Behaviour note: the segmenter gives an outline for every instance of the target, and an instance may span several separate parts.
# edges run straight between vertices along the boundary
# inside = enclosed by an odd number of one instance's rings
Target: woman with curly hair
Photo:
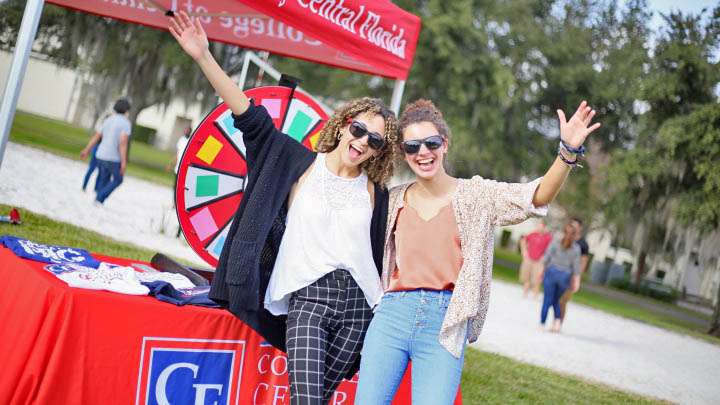
[[[312,152],[276,129],[267,111],[247,98],[218,65],[209,52],[207,38],[198,19],[192,22],[183,11],[171,18],[170,31],[186,52],[194,58],[214,88],[232,111],[235,126],[243,132],[248,171],[245,191],[219,260],[209,295],[258,332],[272,345],[287,352],[292,404],[327,404],[341,379],[353,377],[359,366],[359,353],[372,313],[382,294],[380,275],[387,210],[387,190],[383,187],[393,172],[393,163],[397,155],[397,121],[394,115],[379,99],[363,98],[350,101],[333,113],[326,124],[316,147],[319,153]]]
[[[390,192],[382,280],[385,291],[366,334],[355,404],[390,404],[410,360],[413,404],[452,404],[460,381],[466,343],[477,341],[488,309],[494,245],[494,227],[518,223],[532,216],[543,216],[577,160],[576,153],[582,153],[584,140],[600,124],[589,125],[595,112],[583,102],[567,123],[563,112],[559,110],[561,141],[557,157],[545,176],[526,184],[497,182],[476,176],[470,179],[456,179],[445,172],[443,160],[451,142],[451,133],[439,110],[428,100],[419,100],[407,106],[400,118],[401,147],[406,161],[417,177],[417,182],[395,187]]]

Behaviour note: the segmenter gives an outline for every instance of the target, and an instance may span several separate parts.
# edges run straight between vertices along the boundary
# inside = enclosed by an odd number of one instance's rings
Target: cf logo
[[[181,368],[185,368],[190,369],[193,373],[193,379],[197,378],[198,366],[191,363],[176,363],[166,367],[160,374],[155,389],[155,394],[157,402],[161,405],[170,405],[166,393],[166,388],[167,382],[173,372]],[[195,405],[205,405],[205,398],[207,390],[216,390],[218,396],[222,395],[223,384],[194,384],[192,385],[196,392],[195,397]],[[217,405],[217,401],[214,401],[212,405]]]

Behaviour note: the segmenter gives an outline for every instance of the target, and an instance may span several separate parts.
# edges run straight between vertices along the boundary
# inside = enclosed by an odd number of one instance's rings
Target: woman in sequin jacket
[[[476,176],[470,179],[456,179],[447,174],[443,166],[443,159],[450,145],[451,133],[441,114],[429,100],[419,100],[407,106],[400,119],[401,146],[407,163],[417,176],[417,182],[396,187],[390,191],[382,280],[385,293],[369,327],[364,346],[355,404],[390,404],[409,361],[412,361],[412,402],[434,404],[451,404],[459,386],[466,342],[476,342],[481,331],[488,308],[494,245],[494,227],[519,223],[532,216],[543,216],[577,160],[574,152],[583,153],[582,145],[589,134],[601,125],[589,125],[595,112],[583,101],[569,121],[559,109],[561,140],[557,157],[545,176],[526,184],[497,182]]]

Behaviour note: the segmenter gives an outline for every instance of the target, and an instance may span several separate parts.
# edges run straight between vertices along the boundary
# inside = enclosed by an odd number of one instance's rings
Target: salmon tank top
[[[426,221],[421,218],[416,210],[407,204],[402,208],[397,217],[394,232],[396,251],[396,267],[390,280],[388,291],[398,291],[418,289],[445,290],[453,289],[463,263],[461,246],[458,227],[451,202],[440,209],[435,216]]]

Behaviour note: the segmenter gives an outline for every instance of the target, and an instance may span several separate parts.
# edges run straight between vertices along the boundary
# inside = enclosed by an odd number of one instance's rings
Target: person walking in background
[[[190,136],[192,132],[192,128],[190,122],[183,128],[183,135],[178,140],[176,144],[176,154],[171,162],[166,166],[166,172],[169,173],[172,169],[174,172],[176,181],[177,183],[177,176],[180,162],[185,149],[189,141]]]
[[[537,220],[535,231],[524,237],[520,241],[522,260],[519,277],[520,280],[523,284],[523,297],[527,296],[530,287],[532,287],[535,299],[539,298],[539,293],[540,275],[542,271],[542,257],[553,238],[551,232],[546,232],[543,220]]]
[[[113,108],[115,113],[103,121],[99,130],[80,154],[82,158],[86,157],[93,147],[99,143],[96,154],[99,169],[96,200],[98,204],[103,204],[108,197],[123,181],[123,176],[126,171],[129,140],[131,132],[131,124],[128,118],[131,103],[124,99],[118,99]]]
[[[561,323],[564,322],[567,310],[567,304],[573,295],[579,290],[581,282],[581,278],[585,271],[589,260],[589,246],[585,239],[582,235],[583,227],[581,219],[576,217],[571,220],[570,223],[573,227],[575,231],[576,243],[579,246],[581,254],[580,268],[579,273],[572,277],[570,285],[560,298],[561,316]]]
[[[85,191],[88,183],[92,174],[97,168],[98,165],[96,157],[96,153],[99,143],[94,145],[90,152],[90,160],[88,169],[84,177],[83,185],[82,186],[82,190]],[[94,189],[96,193],[98,189],[99,179],[96,177],[95,187]]]
[[[544,294],[541,312],[541,330],[545,331],[545,325],[549,309],[552,305],[554,313],[554,323],[551,331],[556,332],[560,332],[562,312],[559,301],[563,293],[568,289],[572,277],[579,273],[581,257],[580,252],[580,248],[575,242],[576,239],[574,227],[569,223],[563,227],[563,236],[561,240],[556,239],[552,241],[545,254],[543,261],[544,270],[540,277],[543,281]]]
[[[176,153],[171,162],[167,166],[165,170],[168,174],[172,170],[174,171],[175,181],[175,188],[173,188],[173,199],[174,207],[176,204],[175,195],[177,184],[179,165],[192,132],[192,128],[190,123],[187,123],[183,130],[183,134],[178,140],[176,144]],[[180,237],[180,236],[182,230],[179,224],[176,237]]]

